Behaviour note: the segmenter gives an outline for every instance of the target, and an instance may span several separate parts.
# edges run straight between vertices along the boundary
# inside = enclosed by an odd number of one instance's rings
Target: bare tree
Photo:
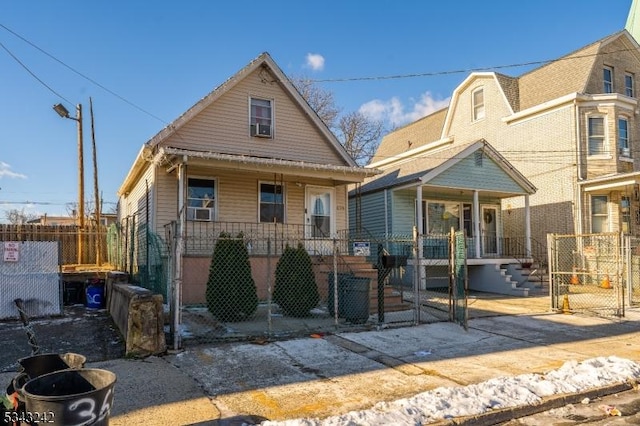
[[[382,121],[374,120],[370,119],[360,112],[352,112],[341,117],[337,127],[338,137],[345,148],[359,165],[365,165],[369,163],[379,145],[380,139],[384,131],[384,125]]]
[[[322,120],[336,136],[344,148],[359,165],[366,165],[374,155],[385,128],[382,121],[372,120],[360,112],[351,112],[339,117],[340,109],[336,106],[333,93],[319,86],[311,79],[304,77],[296,77],[291,80],[302,96],[315,111]]]
[[[26,212],[24,208],[20,209],[10,209],[5,212],[5,217],[10,224],[25,224],[31,220],[37,219],[39,216],[34,213],[30,213]]]
[[[294,77],[291,81],[296,88],[311,107],[313,108],[320,118],[330,129],[334,127],[337,116],[340,112],[335,103],[333,93],[324,89],[307,77]]]

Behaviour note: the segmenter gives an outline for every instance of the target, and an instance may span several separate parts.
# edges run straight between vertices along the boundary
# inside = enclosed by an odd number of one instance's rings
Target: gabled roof
[[[212,104],[248,76],[262,67],[266,68],[275,76],[275,80],[280,86],[300,107],[313,123],[318,130],[325,138],[345,164],[343,168],[345,173],[354,173],[358,175],[363,175],[358,169],[362,169],[347,152],[335,136],[303,97],[284,73],[266,51],[254,59],[230,78],[210,92],[172,122],[159,132],[143,145],[118,192],[120,194],[126,193],[129,188],[148,164],[149,159],[159,153],[159,148],[165,146],[164,142],[197,115]],[[238,156],[239,160],[246,161],[247,156]],[[369,175],[377,173],[370,169],[365,173]],[[202,154],[195,151],[196,156]]]
[[[446,148],[430,151],[406,161],[395,167],[391,167],[378,176],[370,180],[361,186],[358,192],[361,194],[393,188],[410,186],[425,185],[462,160],[473,154],[475,151],[482,150],[484,154],[494,161],[522,188],[524,193],[533,194],[536,190],[535,186],[485,140],[481,140],[465,144],[453,144]],[[355,195],[355,190],[350,193]]]
[[[318,128],[349,165],[356,166],[355,162],[340,143],[334,135],[302,96],[284,73],[267,52],[263,52],[235,74],[204,97],[148,141],[148,145],[158,145],[170,135],[174,133],[199,113],[210,105],[223,95],[229,91],[241,81],[260,67],[266,67],[276,76],[276,80],[287,93],[297,101],[297,102]]]
[[[440,138],[448,108],[444,108],[397,129],[384,136],[379,145],[374,156],[371,160],[371,164],[377,163],[424,145]]]

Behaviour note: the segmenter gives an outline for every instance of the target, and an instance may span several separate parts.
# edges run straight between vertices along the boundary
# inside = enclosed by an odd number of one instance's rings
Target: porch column
[[[481,251],[480,217],[479,194],[478,190],[473,190],[473,217],[474,239],[476,258],[481,258]]]
[[[531,241],[531,228],[530,205],[530,198],[529,194],[525,194],[525,235],[526,253],[527,257],[530,257],[532,252]]]
[[[418,281],[421,289],[426,289],[425,271],[422,263],[423,257],[423,237],[424,231],[423,226],[423,222],[422,195],[422,186],[418,185],[416,189],[417,209],[417,228],[418,260],[417,264],[418,270]]]
[[[178,167],[178,229],[175,253],[175,271],[173,291],[173,323],[174,343],[173,341],[174,350],[178,350],[181,346],[180,335],[180,320],[182,276],[184,245],[186,229],[186,213],[185,196],[186,174],[186,165],[187,157],[185,156]]]

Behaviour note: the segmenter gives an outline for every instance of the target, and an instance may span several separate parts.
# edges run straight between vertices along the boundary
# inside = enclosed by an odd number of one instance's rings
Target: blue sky
[[[623,29],[632,0],[582,0],[402,1],[288,0],[267,2],[246,0],[220,1],[43,1],[5,1],[0,4],[0,223],[4,222],[6,209],[21,209],[30,214],[68,215],[67,204],[78,201],[76,122],[60,118],[51,107],[62,102],[74,117],[76,104],[82,104],[84,117],[85,199],[94,200],[94,189],[89,98],[93,104],[99,190],[107,212],[115,208],[117,190],[143,144],[192,105],[264,51],[268,52],[287,75],[327,81],[317,83],[333,93],[338,107],[345,113],[361,109],[387,121],[388,126],[405,124],[446,105],[453,90],[472,70],[496,67],[503,73],[517,77],[532,66],[507,66],[550,60]],[[389,78],[417,74],[437,74],[428,76]]]

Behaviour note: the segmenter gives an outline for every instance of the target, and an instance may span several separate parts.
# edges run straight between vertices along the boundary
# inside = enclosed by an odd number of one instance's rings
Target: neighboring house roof
[[[379,176],[362,185],[359,189],[351,191],[350,195],[358,193],[362,194],[386,189],[410,186],[427,185],[438,176],[478,150],[482,150],[484,154],[494,161],[523,189],[523,193],[533,194],[536,190],[535,186],[517,170],[485,140],[481,140],[465,144],[454,144],[442,149],[434,150],[401,162],[396,167],[390,167]]]
[[[268,68],[282,88],[300,107],[342,160],[344,164],[341,168],[342,173],[364,176],[369,176],[378,172],[358,166],[354,159],[350,156],[339,141],[295,87],[267,52],[264,52],[227,80],[201,99],[195,104],[144,144],[117,194],[125,194],[147,166],[150,160],[160,152],[160,148],[171,148],[164,143],[169,137],[177,132],[197,115],[233,88],[246,77],[262,67]],[[193,153],[201,158],[207,155],[216,154],[235,158],[237,162],[245,163],[252,157],[248,155],[228,155],[224,153],[209,152],[205,153],[183,149],[182,153]],[[276,160],[286,162],[285,158]],[[235,161],[231,158],[226,159],[230,161]],[[313,167],[318,167],[314,163]]]
[[[440,138],[448,108],[444,108],[414,122],[410,123],[387,134],[382,140],[374,156],[371,161],[371,164],[390,159],[399,154],[415,149]]]
[[[454,90],[450,106],[389,133],[383,138],[370,164],[376,165],[386,159],[398,156],[408,156],[407,151],[441,140],[446,136],[460,93],[478,78],[494,78],[513,114],[572,94],[588,93],[587,86],[597,61],[603,61],[599,57],[608,45],[618,40],[628,46],[628,50],[640,58],[640,46],[627,30],[622,30],[581,48],[571,53],[530,71],[518,77],[511,77],[495,72],[473,72]],[[413,142],[409,148],[409,141]]]

